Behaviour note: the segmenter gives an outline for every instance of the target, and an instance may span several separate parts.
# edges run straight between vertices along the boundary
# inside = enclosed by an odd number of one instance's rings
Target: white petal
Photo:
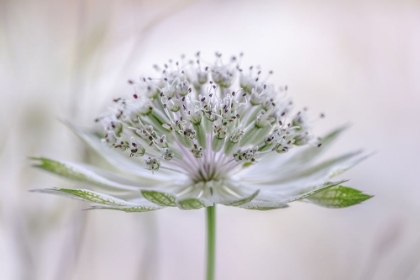
[[[298,165],[307,164],[314,161],[320,155],[328,149],[335,141],[350,125],[344,125],[335,129],[322,138],[321,139],[322,146],[320,147],[314,146],[310,146],[306,147],[293,155],[289,160],[284,163],[287,165]]]
[[[224,180],[219,182],[219,184],[213,188],[213,194],[209,199],[216,203],[223,204],[227,206],[239,206],[248,203],[256,198],[259,194],[259,190],[254,189],[244,185],[237,181],[229,180]]]
[[[326,182],[323,184],[315,186],[310,187],[306,187],[303,189],[299,190],[300,195],[296,195],[292,197],[287,198],[287,202],[291,202],[304,199],[316,194],[317,193],[321,191],[323,191],[327,189],[341,184],[347,181],[348,180],[340,180],[342,181],[332,182]]]
[[[288,205],[287,203],[268,201],[261,200],[257,199],[254,199],[254,200],[246,204],[241,205],[238,207],[252,210],[260,210],[262,211],[279,209],[288,207]]]
[[[164,180],[172,178],[179,176],[179,174],[177,173],[162,169],[157,172],[152,173],[150,170],[145,169],[143,161],[137,161],[133,158],[130,158],[115,150],[109,147],[100,141],[98,137],[88,132],[83,130],[68,122],[64,122],[70,129],[92,148],[100,155],[111,164],[116,168],[123,172],[129,173],[140,177],[144,179],[145,178],[153,180]]]
[[[146,189],[163,183],[158,181],[147,180],[136,182],[132,182],[126,179],[121,178],[114,174],[88,165],[81,165],[69,162],[61,161],[57,161],[45,158],[32,158],[39,162],[34,165],[37,167],[61,176],[77,181],[89,183],[100,187],[107,190],[119,190],[134,191],[138,192],[142,188]],[[102,176],[106,173],[106,177]]]
[[[84,164],[79,163],[76,165],[78,165],[94,172],[100,176],[101,176],[114,182],[116,182],[124,185],[128,185],[142,187],[154,185],[160,185],[169,182],[158,180],[159,179],[141,178],[138,176],[132,176],[131,179],[124,177],[120,176],[120,175],[110,171],[99,168],[95,166]]]
[[[31,190],[32,192],[36,192],[52,194],[88,202],[92,202],[105,205],[118,206],[131,206],[136,205],[109,195],[96,192],[84,189],[77,189],[55,188],[47,188],[45,189],[41,189]]]
[[[76,189],[54,188],[49,188],[47,189],[42,189],[32,190],[32,192],[48,193],[88,202],[91,202],[99,204],[90,207],[86,210],[97,209],[103,209],[118,210],[128,212],[143,212],[161,209],[162,207],[152,203],[143,198],[138,198],[136,203],[129,202],[109,195],[96,192],[84,189]]]
[[[119,206],[121,207],[113,206],[104,206],[96,205],[90,207],[84,210],[112,210],[123,211],[129,213],[147,212],[162,209],[163,207],[148,205],[127,206]]]
[[[255,191],[255,192],[249,195],[239,199],[233,199],[222,202],[222,204],[226,205],[227,206],[235,206],[235,207],[243,205],[249,203],[255,199],[258,195],[260,191],[258,190]]]
[[[335,141],[349,126],[346,124],[335,129],[320,139],[323,146],[319,147],[314,146],[304,147],[297,147],[284,154],[269,153],[266,157],[261,160],[261,162],[250,167],[248,169],[242,176],[243,180],[255,178],[269,176],[273,173],[277,172],[281,169],[286,169],[282,172],[289,172],[310,164],[332,145]]]
[[[347,180],[342,180],[337,182],[326,182],[321,184],[315,185],[294,185],[291,187],[286,189],[280,190],[269,189],[261,187],[260,193],[257,198],[251,201],[256,205],[259,204],[269,207],[270,202],[273,208],[276,204],[279,208],[286,207],[288,203],[298,200],[305,199],[319,190],[329,188],[341,184]]]
[[[349,153],[339,157],[324,162],[313,167],[301,170],[297,169],[292,172],[283,173],[284,170],[280,170],[276,173],[272,174],[263,178],[250,180],[243,179],[243,181],[249,183],[253,182],[259,184],[268,185],[274,188],[279,189],[289,186],[291,184],[313,184],[311,185],[322,183],[328,179],[340,174],[357,164],[371,155],[373,153],[362,153],[362,150],[357,152]]]

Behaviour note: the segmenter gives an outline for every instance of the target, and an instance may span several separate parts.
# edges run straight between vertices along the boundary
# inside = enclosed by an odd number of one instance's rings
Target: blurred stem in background
[[[79,0],[76,5],[77,14],[76,12],[77,21],[74,52],[70,75],[69,98],[70,102],[69,107],[68,118],[74,121],[80,121],[82,112],[78,112],[77,109],[82,102],[84,82],[83,71],[82,69],[84,69],[82,59],[84,50],[82,42],[86,23],[85,22],[87,11],[85,1]],[[63,245],[61,257],[56,270],[55,279],[72,279],[73,277],[78,258],[79,257],[83,242],[83,237],[86,231],[88,216],[88,212],[83,211],[81,214],[80,212],[73,214],[68,222],[68,226],[72,230],[68,233],[67,240]],[[80,149],[81,161],[88,163],[89,161],[89,151],[85,146]],[[89,61],[85,61],[84,63],[89,63]]]

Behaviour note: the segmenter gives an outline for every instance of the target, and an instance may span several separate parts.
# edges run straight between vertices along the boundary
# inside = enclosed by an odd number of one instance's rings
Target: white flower
[[[312,123],[306,110],[294,111],[285,88],[277,90],[260,77],[262,71],[255,67],[243,72],[237,58],[232,58],[227,64],[223,63],[221,54],[217,53],[215,63],[203,66],[198,53],[194,62],[169,64],[162,69],[156,66],[160,76],[156,78],[142,78],[138,81],[129,81],[135,92],[131,99],[116,98],[115,106],[96,120],[103,126],[104,136],[102,140],[93,134],[69,124],[72,130],[76,133],[125,176],[118,175],[95,167],[37,157],[38,167],[77,181],[81,181],[94,186],[94,190],[52,188],[35,191],[64,195],[96,203],[93,209],[111,209],[133,212],[156,210],[166,206],[184,209],[196,209],[217,204],[253,209],[266,210],[286,207],[291,202],[299,200],[329,207],[343,207],[362,202],[370,197],[358,191],[341,185],[345,180],[331,181],[332,177],[342,173],[369,155],[361,152],[354,152],[317,164],[312,164],[320,153],[343,131],[344,127],[337,129],[320,139],[312,135]]]

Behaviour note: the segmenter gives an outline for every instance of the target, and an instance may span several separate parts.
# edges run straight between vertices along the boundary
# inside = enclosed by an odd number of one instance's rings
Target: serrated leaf
[[[186,198],[188,199],[178,200],[178,205],[180,209],[187,210],[198,209],[206,207],[212,205],[209,203],[207,203],[203,200],[195,198]]]
[[[82,182],[86,182],[97,186],[115,189],[132,190],[136,191],[139,188],[132,186],[130,186],[118,183],[101,176],[95,172],[91,170],[86,166],[68,162],[58,161],[46,158],[30,158],[39,162],[33,165],[36,167],[42,169],[60,176],[65,177],[69,179]]]
[[[127,213],[146,212],[162,209],[162,207],[154,206],[132,206],[128,207],[126,206],[122,207],[102,206],[101,206],[96,205],[86,209],[84,210],[112,210],[123,211]]]
[[[40,189],[32,190],[32,192],[36,192],[54,194],[84,201],[97,203],[99,204],[115,206],[130,206],[135,205],[126,201],[107,195],[84,189],[77,189],[55,188],[48,188],[46,189]]]
[[[223,204],[227,206],[238,206],[251,202],[254,198],[258,196],[259,192],[259,189],[252,194],[247,197],[241,199],[228,202],[224,202]]]
[[[344,186],[341,185],[325,189],[322,190],[304,198],[304,202],[305,201],[321,206],[329,208],[342,208],[352,206],[360,203],[369,199],[373,197],[373,196],[365,194],[358,190]]]
[[[165,206],[175,207],[176,205],[176,197],[173,195],[167,193],[154,191],[145,190],[141,191],[141,192],[144,198],[158,205]]]

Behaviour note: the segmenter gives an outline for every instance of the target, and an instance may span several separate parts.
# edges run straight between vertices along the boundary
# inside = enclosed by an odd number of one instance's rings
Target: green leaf
[[[128,206],[120,207],[104,206],[100,206],[96,205],[86,209],[84,210],[112,210],[123,211],[127,213],[146,212],[162,209],[162,207],[152,206],[136,206],[126,207]]]
[[[158,205],[165,206],[175,207],[176,205],[176,197],[173,195],[166,193],[154,191],[144,190],[141,192],[144,198]]]
[[[259,189],[252,194],[247,197],[241,199],[228,202],[223,203],[224,205],[229,206],[238,206],[251,202],[259,193]]]
[[[186,198],[188,199],[178,200],[178,205],[180,209],[187,210],[198,209],[213,205],[211,203],[207,203],[203,200],[195,198]]]
[[[41,189],[31,190],[32,192],[36,192],[54,194],[66,197],[80,200],[84,201],[97,203],[105,205],[118,206],[130,206],[135,205],[123,200],[104,194],[102,194],[92,191],[84,189],[77,189],[55,188],[48,188],[46,189]]]
[[[358,190],[344,186],[340,185],[316,191],[312,194],[302,198],[305,201],[321,206],[329,208],[342,208],[352,206],[360,203],[369,199],[373,197],[373,196],[365,194]]]

